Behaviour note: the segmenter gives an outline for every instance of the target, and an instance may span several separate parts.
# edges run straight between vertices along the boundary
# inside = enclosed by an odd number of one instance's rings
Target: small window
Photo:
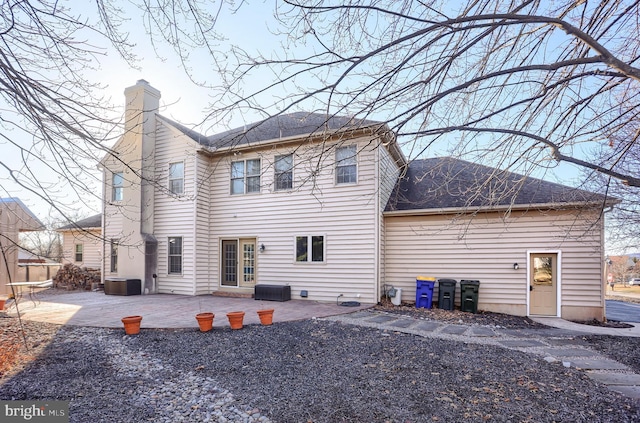
[[[173,194],[179,195],[183,194],[184,190],[184,163],[180,162],[169,164],[169,191]]]
[[[255,193],[260,191],[260,174],[261,172],[260,159],[253,159],[251,160],[232,162],[231,165],[231,194]]]
[[[281,155],[275,157],[275,162],[274,166],[275,170],[275,190],[287,190],[292,189],[293,185],[293,154],[287,155]]]
[[[168,240],[168,274],[182,274],[182,237],[169,237]]]
[[[110,272],[114,272],[113,273],[117,272],[118,268],[118,240],[112,239],[110,242]]]
[[[112,201],[122,201],[123,199],[124,178],[122,172],[115,172],[112,176]]]
[[[324,262],[324,236],[296,236],[296,262]]]
[[[83,262],[83,244],[75,244],[75,262]]]
[[[336,183],[339,184],[357,183],[357,156],[356,145],[352,146],[340,147],[336,149]]]

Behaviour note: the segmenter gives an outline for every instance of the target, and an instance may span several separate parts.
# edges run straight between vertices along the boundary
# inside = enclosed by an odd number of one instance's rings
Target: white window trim
[[[124,172],[120,171],[114,171],[111,175],[111,201],[114,202],[120,202],[124,200]],[[115,186],[114,181],[116,175],[121,175],[122,181],[122,185]],[[120,189],[122,194],[122,198],[120,199],[116,199],[116,188]]]
[[[173,162],[170,162],[169,164],[168,185],[168,189],[169,193],[173,195],[180,196],[184,195],[185,189],[185,165],[184,161],[177,161]],[[182,164],[182,176],[179,178],[172,178],[171,175],[171,167],[177,164]],[[173,192],[171,188],[171,181],[182,180],[182,188],[181,192]]]
[[[119,255],[118,253],[119,243],[119,239],[110,239],[109,258],[109,272],[112,273],[116,273],[117,275],[118,269],[118,259]],[[115,264],[114,261],[114,253],[113,255],[114,248],[112,247],[115,247]]]
[[[294,264],[303,265],[321,265],[327,263],[327,258],[326,254],[327,250],[327,238],[326,234],[322,233],[312,233],[308,234],[298,234],[293,237],[293,258]],[[323,237],[323,261],[315,261],[311,260],[312,256],[312,238],[318,236]],[[307,254],[308,260],[304,261],[297,261],[297,238],[306,236],[307,240]]]
[[[336,146],[336,149],[334,153],[334,157],[335,161],[334,166],[334,186],[342,186],[357,185],[359,180],[359,153],[357,144],[351,144],[349,145],[344,145]],[[336,157],[338,149],[344,149],[347,148],[355,148],[355,155],[354,159],[355,159],[356,174],[355,181],[351,182],[338,182],[337,179],[338,161]]]
[[[274,156],[274,173],[273,190],[276,192],[285,192],[293,190],[294,186],[294,156],[292,152],[288,154],[279,154]],[[291,173],[291,187],[283,188],[278,188],[277,184],[278,182],[278,175],[279,173],[276,167],[276,164],[279,158],[284,157],[288,157],[286,156],[291,156],[291,166],[290,170],[286,173]],[[280,174],[284,174],[286,172],[280,172]]]
[[[85,261],[84,260],[84,248],[83,243],[78,243],[74,244],[74,262],[76,263]],[[80,250],[79,255],[80,253],[82,259],[81,260],[77,260],[78,256],[78,247],[80,247]]]
[[[229,191],[230,195],[251,195],[260,194],[262,189],[262,159],[258,157],[259,158],[250,158],[239,160],[234,160],[230,162],[229,177]],[[233,192],[233,185],[232,181],[235,179],[241,179],[239,178],[233,178],[233,163],[243,163],[243,192]],[[248,161],[259,161],[259,173],[256,175],[248,175],[247,166]],[[259,181],[258,190],[250,192],[247,190],[248,186],[247,180],[251,177],[257,177]]]
[[[179,276],[184,274],[184,236],[173,235],[173,236],[167,236],[167,275],[172,276]],[[175,254],[171,255],[170,250],[170,240],[173,238],[179,238],[181,243],[180,256],[181,261],[180,262],[180,272],[171,272],[171,265],[170,261],[171,257],[178,256]]]

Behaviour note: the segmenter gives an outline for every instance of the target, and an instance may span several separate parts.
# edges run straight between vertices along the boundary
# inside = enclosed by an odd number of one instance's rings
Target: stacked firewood
[[[57,288],[72,290],[82,289],[83,290],[90,290],[101,282],[101,274],[100,269],[92,269],[84,267],[79,267],[69,263],[61,268],[53,278],[53,286]]]

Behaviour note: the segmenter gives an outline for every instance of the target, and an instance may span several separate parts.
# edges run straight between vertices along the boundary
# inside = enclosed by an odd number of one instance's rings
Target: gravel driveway
[[[143,330],[139,336],[124,336],[122,330],[75,327],[62,327],[38,359],[0,385],[0,399],[44,399],[70,400],[71,422],[271,422],[577,422],[640,422],[640,404],[591,381],[581,371],[546,362],[539,357],[490,345],[481,345],[427,338],[322,320],[308,320],[264,326],[245,326],[244,330],[217,329],[207,334],[192,330]],[[612,339],[585,336],[587,341],[607,352]],[[637,340],[621,339],[615,349],[637,347]],[[37,330],[48,325],[31,323],[29,330]]]

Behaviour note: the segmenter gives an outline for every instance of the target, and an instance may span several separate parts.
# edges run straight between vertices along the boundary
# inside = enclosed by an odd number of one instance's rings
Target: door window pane
[[[552,285],[553,281],[553,258],[550,256],[542,257],[534,257],[533,262],[533,285]]]
[[[243,243],[243,278],[244,282],[252,283],[255,279],[255,243]]]
[[[222,285],[227,286],[237,286],[237,267],[238,263],[237,256],[237,241],[223,241],[222,245],[223,253],[223,267],[222,272],[223,274]]]

